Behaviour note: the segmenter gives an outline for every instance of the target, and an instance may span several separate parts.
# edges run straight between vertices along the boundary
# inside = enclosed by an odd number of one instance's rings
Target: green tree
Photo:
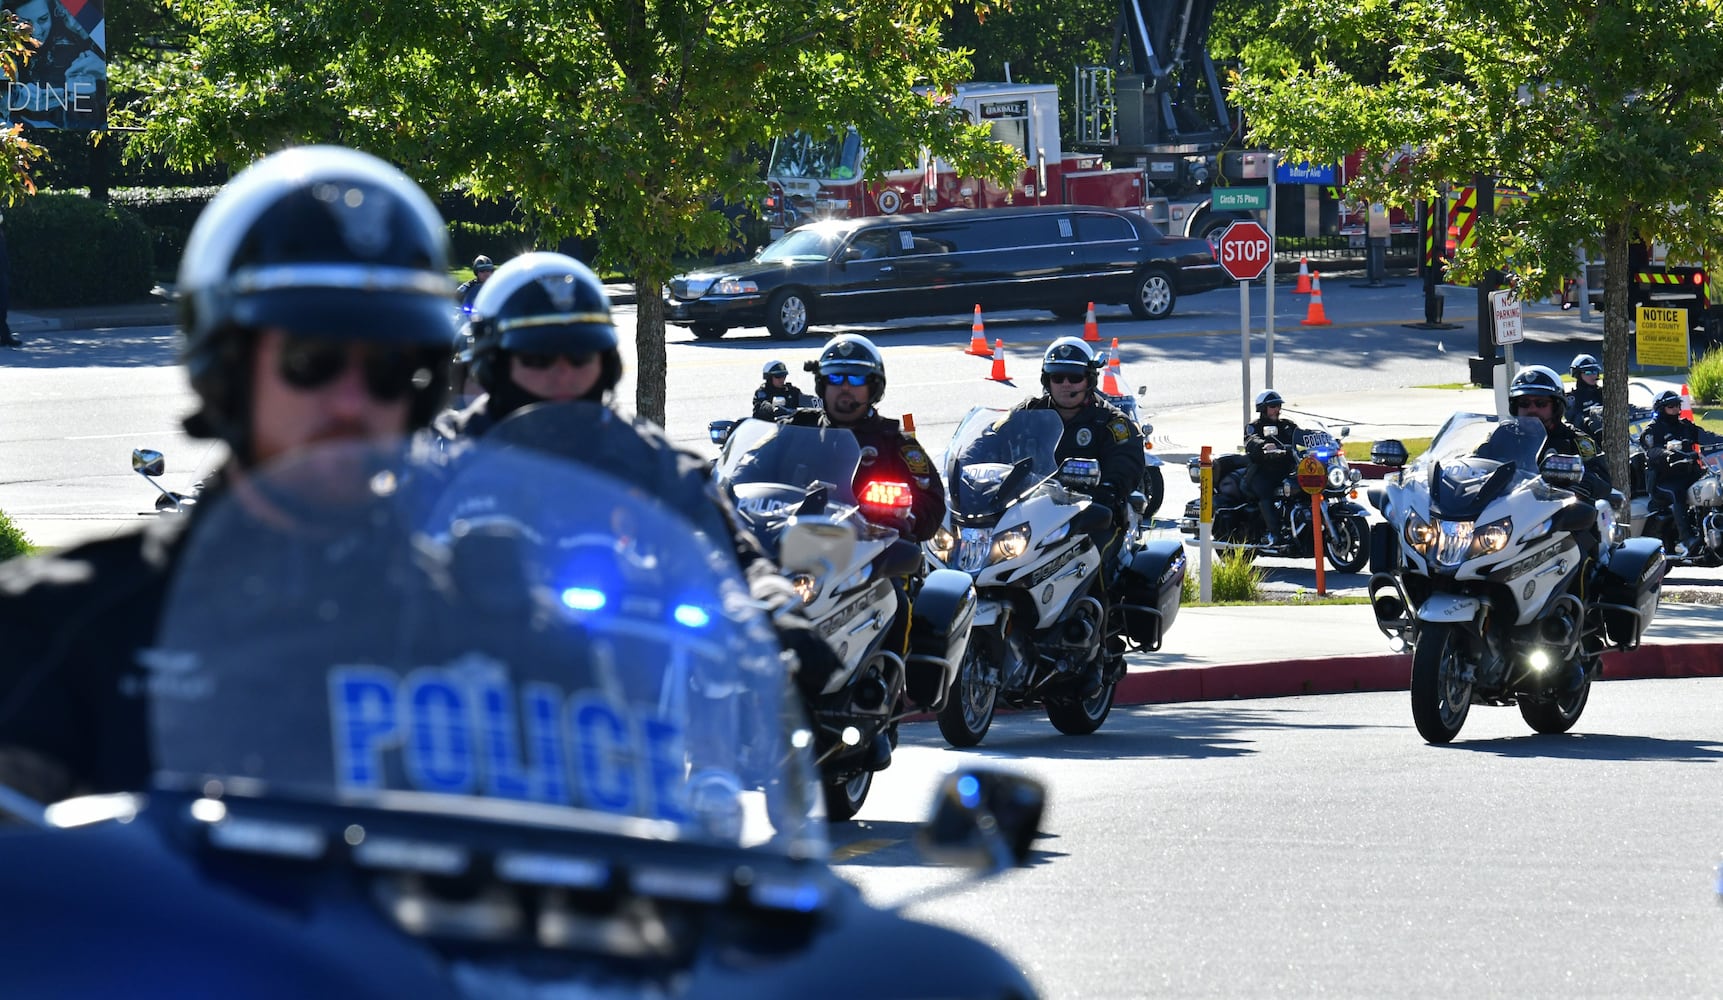
[[[16,203],[20,198],[35,193],[36,186],[32,176],[33,165],[45,154],[42,148],[24,137],[22,124],[0,124],[0,159],[4,165],[0,170],[0,200],[8,205]],[[0,19],[0,76],[7,80],[18,80],[21,70],[38,47],[30,27],[9,10]]]
[[[1291,66],[1286,44],[1245,75],[1233,92],[1258,142],[1310,162],[1332,162],[1354,150],[1365,150],[1368,173],[1348,187],[1355,196],[1404,204],[1432,195],[1442,182],[1468,183],[1475,174],[1489,175],[1531,191],[1534,197],[1508,205],[1455,266],[1463,280],[1498,268],[1520,277],[1526,296],[1548,294],[1572,268],[1575,244],[1602,251],[1606,261],[1604,341],[1605,445],[1617,487],[1627,483],[1628,243],[1634,232],[1669,243],[1675,256],[1695,258],[1720,244],[1719,192],[1723,192],[1723,6],[1716,0],[1672,4],[1655,0],[1485,0],[1459,5],[1441,0],[1287,0],[1275,29],[1314,44]],[[1386,59],[1385,73],[1372,74],[1370,52]]]
[[[637,410],[649,418],[665,419],[666,375],[662,290],[676,253],[732,245],[738,236],[716,204],[749,202],[764,193],[755,150],[793,129],[855,124],[868,137],[874,165],[913,161],[924,145],[974,174],[1006,178],[1019,168],[1016,155],[912,88],[946,89],[968,76],[964,54],[942,47],[938,23],[948,10],[940,0],[663,0],[496,0],[486,3],[445,0],[174,0],[192,39],[181,73],[148,97],[141,147],[160,150],[183,168],[220,160],[238,165],[288,143],[322,141],[362,147],[403,165],[431,190],[465,189],[478,198],[513,198],[547,238],[596,235],[598,264],[628,269],[639,291]]]

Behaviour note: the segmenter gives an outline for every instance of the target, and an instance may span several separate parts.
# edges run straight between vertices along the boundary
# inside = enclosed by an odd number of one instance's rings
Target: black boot
[[[22,346],[22,341],[8,326],[0,329],[0,346],[18,347]]]

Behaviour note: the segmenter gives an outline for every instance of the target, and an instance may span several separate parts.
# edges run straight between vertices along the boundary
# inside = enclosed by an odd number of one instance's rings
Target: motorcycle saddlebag
[[[1186,572],[1184,548],[1179,539],[1158,539],[1149,542],[1139,551],[1121,574],[1116,601],[1124,611],[1125,633],[1136,643],[1151,651],[1159,648],[1166,630],[1171,627],[1180,607],[1182,585]]]
[[[965,654],[977,605],[977,598],[970,575],[955,569],[935,569],[927,575],[911,605],[910,649],[906,665],[906,690],[910,699],[922,708],[932,710],[941,706]]]
[[[1652,621],[1659,598],[1662,580],[1667,568],[1660,543],[1656,538],[1636,537],[1627,540],[1607,553],[1606,562],[1597,575],[1597,588],[1608,639],[1612,644],[1624,649],[1632,649],[1638,645],[1644,629]]]

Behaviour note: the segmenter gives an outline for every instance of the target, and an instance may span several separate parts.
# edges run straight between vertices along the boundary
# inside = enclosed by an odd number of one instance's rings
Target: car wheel
[[[692,335],[698,340],[709,341],[717,340],[723,337],[727,331],[726,327],[713,324],[696,324],[691,327]]]
[[[1137,277],[1133,296],[1130,301],[1130,308],[1135,318],[1149,320],[1161,320],[1171,315],[1177,296],[1175,285],[1169,273],[1160,269],[1150,269]]]
[[[769,333],[774,339],[795,340],[807,335],[809,327],[809,309],[806,301],[798,291],[786,289],[778,291],[769,301],[766,314],[766,326]]]

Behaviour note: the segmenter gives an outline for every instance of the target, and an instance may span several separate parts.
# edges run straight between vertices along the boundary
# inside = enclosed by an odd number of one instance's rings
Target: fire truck
[[[886,171],[878,182],[864,183],[866,147],[853,127],[818,138],[801,131],[776,142],[767,171],[768,195],[766,204],[774,238],[808,220],[836,217],[863,217],[952,208],[986,208],[1010,205],[1087,204],[1143,212],[1147,193],[1145,173],[1139,168],[1115,169],[1106,166],[1100,154],[1063,150],[1060,139],[1057,88],[1051,84],[971,83],[959,86],[949,100],[973,122],[988,124],[995,139],[1019,151],[1028,166],[1008,186],[958,175],[945,160],[924,153],[919,164]]]
[[[878,182],[866,183],[865,140],[852,128],[817,136],[801,133],[778,141],[768,164],[766,210],[774,237],[810,219],[882,215],[960,207],[1045,204],[1087,204],[1139,212],[1175,235],[1212,237],[1249,212],[1214,208],[1214,189],[1234,184],[1261,189],[1271,183],[1269,152],[1244,146],[1239,118],[1227,103],[1206,44],[1215,0],[1121,0],[1110,63],[1076,69],[1073,142],[1061,142],[1058,88],[1051,84],[973,83],[960,86],[950,98],[973,122],[988,124],[996,139],[1019,150],[1028,166],[1009,186],[958,176],[945,161],[923,154],[920,163],[883,172]]]

